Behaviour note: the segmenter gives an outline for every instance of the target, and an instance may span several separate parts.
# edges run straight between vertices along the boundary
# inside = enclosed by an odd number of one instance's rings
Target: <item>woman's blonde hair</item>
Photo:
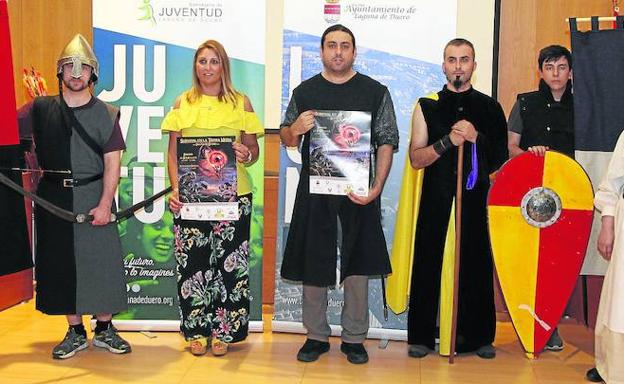
[[[241,94],[233,87],[231,79],[230,60],[222,44],[215,40],[207,40],[198,47],[194,55],[193,64],[193,85],[186,97],[188,102],[191,104],[198,100],[202,94],[201,86],[199,80],[196,69],[196,63],[200,52],[205,49],[210,49],[215,52],[221,64],[222,71],[221,78],[221,89],[218,95],[218,100],[221,102],[225,101],[233,103],[235,107],[237,103],[237,96]]]

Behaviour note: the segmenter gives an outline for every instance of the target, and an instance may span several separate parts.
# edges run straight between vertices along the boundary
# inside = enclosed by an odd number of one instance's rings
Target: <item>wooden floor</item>
[[[590,331],[577,324],[563,324],[560,332],[567,343],[564,351],[557,353],[547,352],[534,361],[525,359],[510,322],[499,322],[496,343],[498,354],[495,360],[482,360],[473,355],[457,357],[453,366],[448,365],[447,359],[431,355],[419,360],[406,357],[405,342],[391,342],[386,349],[378,349],[378,340],[367,340],[366,345],[371,361],[362,367],[349,364],[339,350],[340,339],[331,339],[332,349],[315,363],[299,363],[294,356],[305,338],[301,335],[273,334],[269,331],[251,334],[247,341],[231,347],[230,353],[218,359],[209,354],[196,358],[186,351],[186,344],[177,333],[155,333],[147,335],[135,332],[122,333],[133,345],[133,352],[128,355],[115,355],[92,346],[66,361],[53,360],[50,356],[51,350],[64,334],[66,329],[63,316],[44,316],[35,310],[32,301],[0,312],[0,383],[172,383],[355,383],[400,383],[421,384],[472,383],[501,384],[527,383],[558,384],[584,383],[584,372],[593,365],[593,335]],[[264,327],[269,330],[270,318],[267,314]]]

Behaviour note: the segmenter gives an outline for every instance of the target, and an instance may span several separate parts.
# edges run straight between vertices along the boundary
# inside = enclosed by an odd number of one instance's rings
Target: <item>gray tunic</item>
[[[116,313],[127,309],[126,289],[120,241],[116,223],[100,226],[88,224],[71,224],[37,207],[36,212],[37,238],[36,267],[37,291],[37,309],[49,314],[80,314]],[[104,165],[102,157],[88,146],[76,131],[66,127],[58,97],[35,98],[32,109],[33,123],[33,132],[38,160],[43,169],[54,170],[70,169],[74,179],[82,179],[104,173]],[[84,185],[71,188],[64,187],[60,178],[47,172],[39,184],[38,195],[63,208],[78,213],[87,213],[98,204],[102,193],[103,183],[102,179]],[[90,137],[105,151],[123,149],[123,140],[119,145],[111,147],[107,145],[113,134],[118,114],[117,109],[93,97],[86,105],[72,109],[76,117]],[[111,209],[116,208],[113,201]]]
[[[74,246],[77,282],[76,293],[76,306],[78,313],[116,313],[127,309],[127,300],[121,246],[116,222],[102,227],[85,224],[74,224]],[[95,99],[96,103],[73,109],[74,113],[88,134],[103,147],[112,134],[113,126],[119,111],[114,107]],[[87,146],[77,133],[71,136],[71,166],[75,178],[87,177],[104,171],[103,160]],[[98,204],[103,189],[103,179],[85,185],[73,188],[73,211],[77,213],[87,213]],[[113,210],[117,206],[113,200]]]

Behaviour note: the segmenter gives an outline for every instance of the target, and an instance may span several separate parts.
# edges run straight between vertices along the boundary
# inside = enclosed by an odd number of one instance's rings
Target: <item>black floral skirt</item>
[[[248,331],[250,298],[249,281],[249,243],[252,202],[252,194],[238,196],[240,217],[238,221],[197,221],[174,219],[175,253],[177,264],[178,291],[181,316],[181,330],[187,340],[202,337],[212,337],[228,343],[242,341],[247,337]]]

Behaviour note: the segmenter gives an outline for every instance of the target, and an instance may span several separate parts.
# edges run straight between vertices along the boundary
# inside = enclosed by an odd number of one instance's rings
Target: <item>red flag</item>
[[[19,138],[17,121],[16,104],[13,70],[10,33],[7,0],[0,0],[0,98],[0,146],[19,144]]]

